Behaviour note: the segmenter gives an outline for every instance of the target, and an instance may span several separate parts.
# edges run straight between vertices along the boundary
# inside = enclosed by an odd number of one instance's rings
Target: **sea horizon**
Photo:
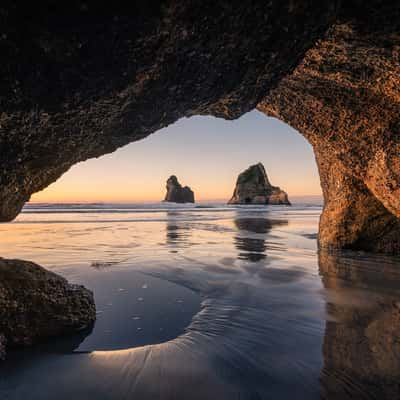
[[[311,0],[231,1],[37,2],[5,1],[0,4],[1,89],[0,93],[0,400],[400,400],[400,1],[319,1]]]
[[[118,399],[128,390],[130,380],[146,392],[146,382],[156,376],[178,386],[189,363],[191,377],[209,376],[210,380],[202,388],[208,395],[228,388],[238,395],[244,389],[267,397],[272,387],[277,398],[290,399],[299,394],[308,399],[318,399],[322,387],[329,387],[332,383],[328,376],[337,376],[337,380],[348,379],[348,373],[341,370],[341,358],[321,349],[340,346],[344,335],[351,333],[346,352],[357,355],[358,339],[364,328],[357,317],[367,301],[369,309],[374,310],[382,303],[391,304],[399,277],[395,272],[395,262],[387,257],[356,256],[346,253],[331,255],[317,250],[318,222],[323,207],[314,201],[290,206],[206,204],[143,203],[127,204],[108,203],[100,204],[27,204],[14,222],[0,224],[2,257],[31,260],[79,285],[83,285],[93,291],[97,311],[96,322],[92,328],[68,337],[52,340],[47,345],[8,353],[8,368],[0,369],[0,394],[18,385],[21,396],[37,393],[55,398],[60,395],[58,388],[67,373],[71,384],[64,394],[77,398],[90,391],[101,397],[107,381],[114,386],[113,396]],[[392,273],[389,281],[374,279],[379,272],[376,262]],[[108,364],[114,365],[116,373],[100,383],[94,376],[106,376]],[[335,330],[344,314],[347,319],[343,334],[338,337]],[[346,276],[334,271],[337,264],[351,269],[351,274]],[[365,273],[361,287],[352,280],[353,274]],[[138,361],[148,353],[154,354],[142,367]],[[235,369],[246,367],[247,371],[235,376]],[[359,382],[357,388],[367,395],[367,389]],[[345,389],[352,393],[353,383]],[[370,298],[371,291],[378,294]],[[33,364],[25,360],[36,359]],[[51,382],[46,378],[51,373]]]
[[[167,203],[174,204],[180,204],[178,203],[171,202],[167,202],[164,200],[134,200],[130,201],[124,200],[115,200],[111,201],[103,200],[96,200],[92,201],[88,200],[61,201],[42,201],[35,200],[25,203],[25,207],[30,205],[61,204],[116,204],[129,205],[152,204],[163,204]],[[323,202],[323,195],[317,195],[298,195],[290,196],[290,200],[292,204],[300,203],[305,200],[310,201]],[[228,204],[229,197],[228,199],[202,199],[196,200],[194,204],[216,204],[220,205],[224,204]],[[184,203],[183,204],[189,205],[192,203]]]

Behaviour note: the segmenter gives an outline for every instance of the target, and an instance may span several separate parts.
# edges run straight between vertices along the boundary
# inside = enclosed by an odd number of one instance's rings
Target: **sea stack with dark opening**
[[[235,188],[233,195],[228,204],[262,204],[285,205],[290,205],[287,193],[280,189],[279,187],[273,186],[270,183],[264,167],[262,163],[254,164],[248,168],[238,176]]]
[[[166,185],[167,192],[164,201],[168,202],[183,203],[195,203],[194,196],[194,192],[187,186],[182,187],[175,175],[173,175],[168,178]]]

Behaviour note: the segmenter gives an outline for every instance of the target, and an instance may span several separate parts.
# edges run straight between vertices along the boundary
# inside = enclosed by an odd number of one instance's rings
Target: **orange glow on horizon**
[[[182,185],[189,185],[194,192],[196,201],[228,201],[232,195],[238,174],[249,166],[258,162],[263,162],[272,185],[278,186],[289,194],[289,198],[297,196],[321,195],[319,178],[311,146],[306,140],[293,129],[279,121],[268,117],[254,110],[235,121],[227,121],[210,117],[200,117],[184,118],[148,137],[119,149],[113,153],[75,165],[57,181],[44,190],[33,195],[31,202],[158,202],[164,200],[166,179],[171,175],[176,175]]]
[[[88,182],[82,186],[80,182],[65,182],[63,178],[61,179],[44,190],[32,195],[30,202],[67,203],[81,202],[86,203],[102,202],[127,203],[132,203],[159,202],[163,200],[166,192],[164,188],[166,183],[160,182],[160,186],[148,187],[145,190],[135,191],[134,184],[132,188],[126,185],[118,185],[112,182],[107,182],[106,186],[107,190],[101,189],[95,184]],[[187,184],[195,191],[195,200],[198,202],[227,202],[232,195],[234,188],[234,183],[222,185],[209,185],[211,184],[203,181],[204,189],[191,184]],[[288,192],[289,197],[314,196],[322,196],[316,190],[312,191],[313,187],[305,188],[303,184],[299,188],[292,184],[289,191],[285,186],[280,185],[282,189]]]

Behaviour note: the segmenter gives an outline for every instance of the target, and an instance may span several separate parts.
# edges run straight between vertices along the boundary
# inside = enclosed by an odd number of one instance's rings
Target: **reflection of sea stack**
[[[287,220],[272,220],[260,217],[256,218],[251,218],[237,217],[234,221],[235,226],[239,229],[239,234],[234,237],[235,245],[239,252],[238,259],[245,260],[253,262],[257,262],[266,259],[267,243],[266,241],[268,233],[277,225],[287,225]],[[253,236],[252,233],[258,234]]]
[[[181,203],[194,203],[194,192],[188,186],[182,187],[178,180],[176,176],[173,175],[168,178],[166,186],[167,193],[164,201],[170,202]]]
[[[269,181],[262,162],[251,166],[239,175],[237,180],[235,189],[232,198],[230,199],[229,204],[272,204],[276,205],[281,204],[290,205],[287,194],[278,187],[272,186]]]

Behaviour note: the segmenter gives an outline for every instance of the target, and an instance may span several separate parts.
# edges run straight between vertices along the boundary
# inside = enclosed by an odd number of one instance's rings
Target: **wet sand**
[[[320,206],[271,207],[233,207],[157,209],[105,209],[42,209],[21,215],[15,223],[0,225],[2,256],[30,259],[94,290],[99,318],[92,331],[55,340],[35,348],[11,352],[8,360],[0,366],[0,399],[11,399],[132,399],[294,399],[353,399],[392,399],[400,394],[400,342],[397,335],[400,325],[400,263],[399,258],[367,255],[345,252],[332,254],[317,251],[316,236]]]

